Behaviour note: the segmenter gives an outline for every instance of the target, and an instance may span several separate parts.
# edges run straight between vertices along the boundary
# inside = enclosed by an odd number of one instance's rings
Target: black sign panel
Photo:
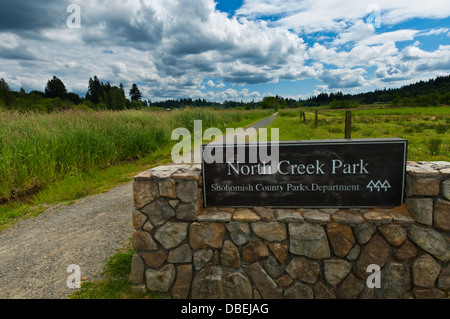
[[[403,203],[406,162],[407,140],[396,138],[379,139],[330,140],[278,142],[279,158],[272,165],[252,156],[262,147],[266,147],[265,152],[270,155],[271,142],[262,144],[252,143],[228,145],[224,144],[204,144],[202,148],[203,152],[203,189],[205,206],[213,206],[252,207],[256,206],[317,208],[334,207],[394,207]],[[211,154],[215,156],[215,161],[211,162]],[[207,161],[205,154],[210,154]]]

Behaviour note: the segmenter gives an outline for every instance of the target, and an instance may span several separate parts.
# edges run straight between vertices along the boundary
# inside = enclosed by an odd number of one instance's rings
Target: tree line
[[[22,88],[17,92],[11,90],[7,82],[2,77],[0,80],[0,107],[7,109],[23,111],[41,111],[50,112],[56,110],[62,110],[75,108],[80,109],[105,110],[113,110],[136,109],[141,108],[148,105],[146,101],[141,101],[142,95],[136,83],[133,83],[128,93],[129,99],[126,96],[123,84],[121,82],[119,86],[112,86],[109,82],[105,83],[101,82],[97,76],[89,79],[87,92],[85,97],[81,97],[77,94],[72,92],[68,92],[63,82],[58,77],[54,76],[47,83],[43,92],[35,90],[28,93]]]
[[[276,110],[286,108],[292,108],[327,105],[332,108],[350,108],[365,104],[383,103],[394,107],[399,106],[423,106],[450,105],[450,75],[448,76],[439,76],[433,79],[403,86],[397,89],[386,89],[363,93],[353,94],[345,94],[341,92],[321,93],[306,99],[300,99],[284,98],[280,96],[267,96],[257,103],[253,100],[249,102],[239,101],[225,101],[221,103],[198,98],[168,99],[164,101],[154,101],[142,99],[142,95],[136,83],[133,83],[128,93],[129,99],[122,83],[117,86],[102,82],[95,76],[89,79],[87,92],[84,98],[73,92],[68,92],[63,82],[55,76],[47,82],[44,92],[33,90],[28,93],[22,88],[17,92],[11,90],[8,84],[4,79],[0,79],[0,107],[24,111],[32,110],[48,112],[73,108],[89,110],[115,110],[136,109],[152,107],[164,108],[201,107],[211,107],[253,109],[259,108]]]
[[[313,106],[330,105],[330,107],[339,108],[354,107],[363,104],[386,103],[392,106],[425,106],[450,105],[450,75],[446,76],[439,76],[434,79],[426,81],[421,81],[412,84],[406,85],[396,89],[390,89],[376,90],[370,92],[355,94],[343,94],[342,92],[332,93],[321,93],[316,96],[313,96],[305,100],[298,100],[304,106]]]

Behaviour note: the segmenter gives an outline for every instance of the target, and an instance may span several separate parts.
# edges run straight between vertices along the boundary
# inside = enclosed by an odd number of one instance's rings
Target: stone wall
[[[234,298],[247,299],[255,298],[274,299],[282,298],[311,299],[402,298],[433,299],[450,298],[450,162],[408,162],[406,181],[406,204],[390,209],[274,209],[255,207],[251,209],[219,208],[203,208],[201,166],[177,165],[161,166],[141,173],[134,178],[134,209],[132,216],[134,229],[133,244],[135,251],[129,278],[135,290],[162,292],[178,299]],[[377,274],[369,266],[374,264],[381,267],[381,288],[366,283],[376,284]]]

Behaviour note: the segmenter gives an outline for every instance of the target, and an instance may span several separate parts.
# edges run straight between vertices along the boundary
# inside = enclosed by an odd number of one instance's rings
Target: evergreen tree
[[[86,99],[89,100],[95,104],[98,104],[103,96],[103,91],[102,84],[97,77],[98,76],[94,76],[94,79],[90,78],[89,81],[88,91],[86,95]]]
[[[129,92],[130,98],[131,98],[131,102],[140,101],[142,97],[142,95],[138,87],[135,83],[133,83],[131,88]]]
[[[10,88],[7,82],[2,78],[0,80],[0,106],[2,105],[6,106],[10,106],[14,103],[15,99],[13,92],[11,92]]]
[[[55,76],[53,76],[53,78],[47,82],[47,84],[45,88],[45,97],[48,98],[56,98],[65,99],[67,94],[67,92],[66,88],[64,84],[60,79]]]
[[[10,88],[7,82],[2,78],[0,80],[0,92],[10,91]]]

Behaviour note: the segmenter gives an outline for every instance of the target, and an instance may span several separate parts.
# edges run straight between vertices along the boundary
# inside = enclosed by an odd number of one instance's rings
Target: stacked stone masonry
[[[129,278],[135,290],[160,292],[177,299],[229,299],[276,299],[283,298],[306,299],[395,299],[399,298],[434,299],[450,298],[450,162],[408,162],[406,178],[406,202],[401,206],[388,209],[271,209],[263,207],[243,208],[203,208],[201,165],[179,165],[161,166],[141,173],[134,178],[133,243],[135,251]],[[381,288],[369,288],[372,272],[367,269],[373,264],[380,266]]]

